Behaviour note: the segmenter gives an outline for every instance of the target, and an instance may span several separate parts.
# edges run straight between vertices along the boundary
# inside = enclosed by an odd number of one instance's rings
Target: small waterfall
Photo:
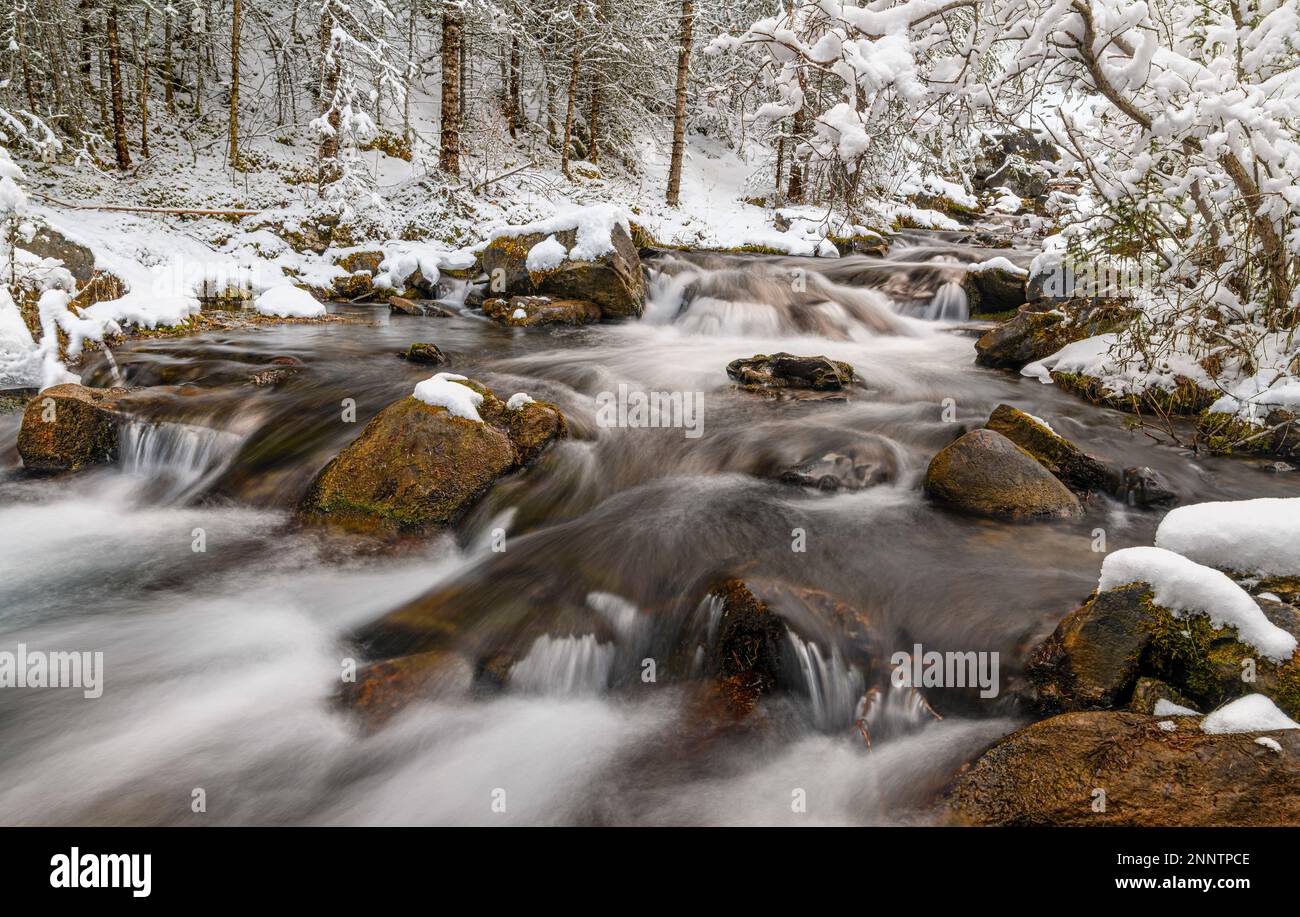
[[[158,500],[173,501],[192,496],[226,467],[243,441],[243,436],[226,430],[173,422],[130,419],[122,424],[119,443],[119,465],[125,473],[147,479]]]
[[[113,355],[111,348],[104,346],[103,351],[105,359],[109,366],[111,375],[111,384],[114,386],[119,386],[123,387],[127,385],[126,379]]]
[[[865,687],[863,676],[857,668],[846,664],[836,648],[827,657],[815,642],[805,641],[791,631],[786,633],[797,663],[803,690],[808,696],[813,722],[819,729],[832,730],[845,727],[852,723]]]
[[[594,635],[588,634],[581,636],[553,637],[545,634],[535,640],[526,656],[513,667],[510,674],[510,686],[523,692],[559,696],[597,695],[603,692],[608,685],[615,658],[615,645],[599,643]]]
[[[886,738],[908,734],[940,718],[929,705],[921,691],[911,687],[898,687],[891,682],[883,691],[879,688],[874,688],[863,697],[856,713],[855,720],[870,744],[876,744]]]
[[[940,286],[920,316],[928,320],[949,321],[962,321],[969,318],[969,308],[967,294],[960,284],[950,281]]]
[[[832,282],[796,258],[788,262],[748,260],[715,256],[692,259],[666,255],[652,264],[644,321],[648,324],[672,324],[691,334],[709,336],[808,334],[840,340],[864,339],[877,335],[916,335],[918,331],[897,315],[888,296],[876,290]]]

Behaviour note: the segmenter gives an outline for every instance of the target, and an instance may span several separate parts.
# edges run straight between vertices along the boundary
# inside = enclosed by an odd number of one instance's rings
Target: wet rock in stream
[[[1256,742],[1257,733],[1206,735],[1194,717],[1161,718],[1128,712],[1076,712],[1045,719],[1007,737],[958,775],[946,795],[945,805],[949,818],[958,824],[1028,826],[1176,826],[1287,825],[1300,821],[1300,730],[1269,732],[1278,750]],[[1105,791],[1105,807],[1096,806],[1098,787]]]
[[[986,428],[1002,435],[1027,452],[1044,467],[1075,492],[1084,494],[1105,489],[1109,479],[1109,470],[1101,460],[1086,454],[1072,443],[1057,433],[1043,420],[1006,404],[1000,404],[990,415]]]
[[[511,407],[478,383],[463,380],[448,383],[465,385],[479,397],[479,421],[453,415],[446,407],[428,404],[412,396],[388,406],[369,423],[359,437],[324,468],[313,482],[301,506],[304,517],[364,532],[380,534],[419,533],[454,522],[501,477],[531,462],[547,444],[568,432],[561,413],[552,405],[531,401]]]
[[[124,388],[97,389],[75,384],[62,384],[46,389],[27,404],[17,442],[18,451],[27,470],[40,473],[51,473],[74,470],[90,465],[109,463],[115,459],[119,441],[120,402],[130,391]]]
[[[512,326],[525,327],[550,324],[583,325],[600,321],[602,314],[600,308],[590,301],[566,299],[553,299],[543,296],[515,296],[508,299],[500,298],[487,299],[482,306],[484,314],[500,323]]]
[[[1001,434],[989,429],[977,429],[966,434],[937,454],[930,463],[925,480],[925,491],[932,499],[973,514],[1012,520],[1067,517],[1081,514],[1082,506],[1078,498],[1031,455]]]
[[[757,390],[806,389],[817,391],[840,391],[855,380],[854,368],[848,363],[821,356],[798,356],[783,352],[769,354],[760,354],[732,361],[727,367],[727,375],[746,388]]]

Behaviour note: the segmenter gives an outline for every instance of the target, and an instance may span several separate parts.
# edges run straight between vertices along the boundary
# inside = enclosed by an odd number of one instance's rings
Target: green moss
[[[1295,657],[1279,666],[1262,657],[1257,650],[1241,642],[1231,628],[1215,629],[1204,614],[1177,618],[1169,611],[1154,604],[1150,593],[1142,600],[1147,612],[1152,639],[1144,658],[1142,670],[1178,688],[1207,710],[1241,695],[1257,692],[1270,697],[1291,717],[1300,716],[1300,661]],[[1248,682],[1241,680],[1245,660],[1253,660],[1256,668],[1256,681]]]
[[[1274,437],[1264,433],[1264,428],[1241,420],[1231,415],[1207,410],[1202,412],[1197,425],[1203,443],[1212,454],[1221,455],[1244,454],[1269,454],[1273,453]]]
[[[1099,378],[1089,375],[1053,371],[1051,375],[1054,381],[1062,388],[1091,402],[1135,414],[1152,411],[1170,415],[1193,415],[1202,411],[1218,398],[1218,393],[1200,387],[1190,380],[1183,378],[1178,378],[1174,389],[1150,388],[1140,394],[1116,394],[1108,390]]]

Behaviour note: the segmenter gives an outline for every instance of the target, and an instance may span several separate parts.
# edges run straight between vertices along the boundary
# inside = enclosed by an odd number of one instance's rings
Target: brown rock
[[[580,300],[555,300],[542,296],[516,296],[508,299],[496,298],[485,300],[483,310],[486,315],[503,324],[524,327],[547,324],[581,325],[600,321],[602,314],[600,308],[591,302]],[[522,317],[518,316],[519,309],[525,313]]]
[[[925,482],[926,493],[934,499],[974,514],[1016,520],[1079,515],[1083,509],[1077,497],[1028,453],[1000,434],[988,429],[977,429],[966,434],[937,454],[928,467]]]
[[[946,809],[955,822],[977,825],[1048,826],[1238,826],[1293,825],[1300,821],[1300,731],[1288,730],[1266,733],[1281,746],[1281,753],[1255,743],[1256,734],[1206,735],[1194,717],[1173,718],[1177,728],[1169,732],[1157,726],[1159,718],[1126,712],[1079,712],[1057,716],[1034,724],[1002,740],[957,777],[947,793]],[[1099,790],[1104,793],[1104,809],[1098,806]]]
[[[75,470],[87,465],[109,463],[115,459],[118,442],[119,402],[129,391],[123,388],[95,389],[75,384],[63,384],[46,389],[28,403],[16,443],[27,470],[48,473]]]

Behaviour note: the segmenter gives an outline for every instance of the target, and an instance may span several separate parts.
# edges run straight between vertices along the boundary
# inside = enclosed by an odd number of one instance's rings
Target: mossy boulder
[[[445,408],[408,397],[385,408],[369,423],[358,438],[327,465],[314,480],[302,504],[303,516],[349,529],[383,535],[424,532],[453,523],[501,477],[534,459],[551,440],[565,434],[566,426],[554,405],[533,402],[513,411],[482,386],[467,380],[462,383],[478,392],[483,400],[479,407],[481,422],[453,415]]]
[[[1001,434],[1034,457],[1038,462],[1076,493],[1088,493],[1106,489],[1111,478],[1109,470],[1101,460],[1086,454],[1075,445],[1059,435],[1040,419],[1006,404],[1000,404],[990,415],[986,428]]]
[[[1045,712],[1116,708],[1130,702],[1136,683],[1144,676],[1165,682],[1198,709],[1207,710],[1248,693],[1265,694],[1291,717],[1300,716],[1300,653],[1283,663],[1274,663],[1240,640],[1234,628],[1215,628],[1204,615],[1179,616],[1153,603],[1150,585],[1135,583],[1095,595],[1064,619],[1049,638],[1033,651],[1026,671],[1037,692],[1037,705]],[[1255,597],[1262,612],[1275,625],[1300,638],[1300,615],[1292,605]]]
[[[990,266],[968,270],[962,282],[962,289],[966,293],[969,312],[972,316],[999,314],[1017,309],[1026,302],[1026,273],[998,266]]]
[[[482,253],[483,270],[489,277],[492,291],[499,294],[524,295],[546,295],[558,300],[579,300],[594,303],[606,318],[640,317],[644,308],[645,290],[641,263],[637,248],[628,234],[621,226],[616,224],[611,234],[613,250],[593,260],[566,260],[551,270],[530,272],[527,267],[528,252],[552,234],[536,233],[513,236],[501,236],[491,241]],[[578,235],[574,229],[553,234],[560,244],[571,251]]]
[[[808,389],[818,391],[838,391],[852,383],[855,377],[853,368],[850,364],[823,356],[798,356],[783,352],[768,355],[760,354],[732,361],[726,368],[728,376],[744,387],[752,389]]]
[[[364,272],[374,275],[379,273],[380,267],[384,259],[383,251],[369,251],[363,250],[349,253],[338,258],[335,263],[349,274]]]
[[[1051,355],[1070,343],[1116,330],[1129,322],[1135,313],[1131,303],[1121,299],[1079,299],[1062,303],[1052,310],[1026,303],[1011,319],[986,332],[976,343],[976,363],[985,366],[1018,370],[1031,363]]]
[[[62,384],[43,390],[27,404],[17,441],[18,450],[27,470],[40,473],[52,473],[75,470],[86,466],[113,462],[117,454],[120,415],[119,402],[129,393],[125,388],[96,389],[74,384]]]
[[[1011,520],[1023,520],[1073,516],[1082,513],[1082,505],[1074,494],[1026,451],[1001,434],[989,429],[977,429],[967,433],[938,453],[931,461],[925,479],[925,491],[932,499],[973,514]]]
[[[602,314],[600,308],[590,301],[554,299],[543,296],[515,296],[508,298],[493,298],[485,300],[482,307],[487,316],[503,324],[519,327],[528,327],[547,324],[582,325],[600,321]]]
[[[1042,720],[1005,738],[959,774],[946,793],[944,807],[951,822],[984,826],[1240,826],[1292,825],[1300,821],[1300,729],[1267,733],[1279,745],[1281,752],[1256,743],[1256,734],[1205,735],[1194,717],[1175,717],[1173,730],[1159,727],[1160,718],[1129,712],[1075,712]],[[1104,791],[1104,806],[1099,806],[1099,790]]]
[[[1051,636],[1036,648],[1026,669],[1037,692],[1037,706],[1045,712],[1053,712],[1113,708],[1126,702],[1137,680],[1141,661],[1152,639],[1151,615],[1146,600],[1150,590],[1145,584],[1135,584],[1096,595],[1061,621]]]

